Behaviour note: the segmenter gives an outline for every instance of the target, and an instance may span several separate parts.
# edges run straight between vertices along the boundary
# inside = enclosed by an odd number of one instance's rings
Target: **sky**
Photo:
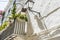
[[[5,9],[9,0],[0,0],[0,10],[4,11],[4,7]],[[0,26],[1,24],[1,20],[2,16],[0,14]]]
[[[9,0],[0,0],[0,10],[4,10],[4,9],[6,6]]]

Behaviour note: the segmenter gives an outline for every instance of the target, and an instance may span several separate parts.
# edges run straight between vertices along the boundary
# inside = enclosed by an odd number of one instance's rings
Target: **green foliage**
[[[25,21],[29,21],[28,20],[27,16],[24,17]]]
[[[9,25],[8,21],[5,21],[0,27],[0,31],[4,29],[6,26],[7,28],[8,23]]]
[[[27,21],[28,21],[28,19],[26,15],[27,14],[14,14],[16,15],[10,15],[12,16],[8,18],[12,19],[17,18]]]
[[[9,19],[13,19],[13,17],[11,16],[9,16]]]
[[[28,21],[28,19],[26,15],[27,14],[22,14],[18,17],[23,20]]]
[[[19,15],[20,19],[24,19],[24,15],[20,15],[20,17]]]
[[[11,12],[12,13],[12,17],[15,19],[16,18],[15,13],[16,15],[16,3],[14,3],[13,6],[13,8]]]

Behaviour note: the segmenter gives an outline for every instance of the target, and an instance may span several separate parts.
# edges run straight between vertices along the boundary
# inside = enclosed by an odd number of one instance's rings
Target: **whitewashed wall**
[[[35,10],[40,12],[42,17],[45,16],[55,9],[59,7],[60,7],[60,0],[37,0],[39,1],[36,0],[34,6],[33,5],[33,10]],[[59,24],[60,24],[60,9],[57,9],[59,10],[53,13],[45,19],[44,18],[45,25],[46,23],[47,28],[53,28],[51,27]]]

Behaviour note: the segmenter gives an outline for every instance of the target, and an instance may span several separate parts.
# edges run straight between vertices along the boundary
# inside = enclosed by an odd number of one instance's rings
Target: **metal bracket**
[[[33,4],[36,3],[32,0],[27,0],[25,4],[29,3],[27,2],[32,2]]]

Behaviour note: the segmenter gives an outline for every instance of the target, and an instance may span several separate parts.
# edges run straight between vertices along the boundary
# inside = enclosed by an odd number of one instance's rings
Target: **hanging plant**
[[[22,14],[18,17],[23,20],[28,21],[26,14]]]
[[[6,27],[8,27],[6,26],[10,23],[7,21],[5,21],[0,27],[0,31],[4,29]]]
[[[24,15],[20,15],[20,19],[24,19]]]
[[[9,16],[9,19],[13,19],[13,17],[11,16]]]
[[[14,1],[13,6],[13,8],[11,12],[12,14],[13,19],[15,20],[16,18],[15,13],[16,15],[16,1]]]
[[[16,15],[12,15],[8,18],[11,19],[12,19],[16,18],[17,20],[17,18],[23,20],[28,21],[28,19],[26,15],[27,14],[14,14]]]
[[[27,16],[24,17],[25,21],[29,21],[28,20]]]
[[[11,19],[12,17],[15,21],[16,18],[23,20],[28,21],[26,14],[23,14],[28,10],[26,8],[22,8],[21,12],[22,10],[22,13],[16,14],[16,4],[14,2],[13,6],[12,15]]]

